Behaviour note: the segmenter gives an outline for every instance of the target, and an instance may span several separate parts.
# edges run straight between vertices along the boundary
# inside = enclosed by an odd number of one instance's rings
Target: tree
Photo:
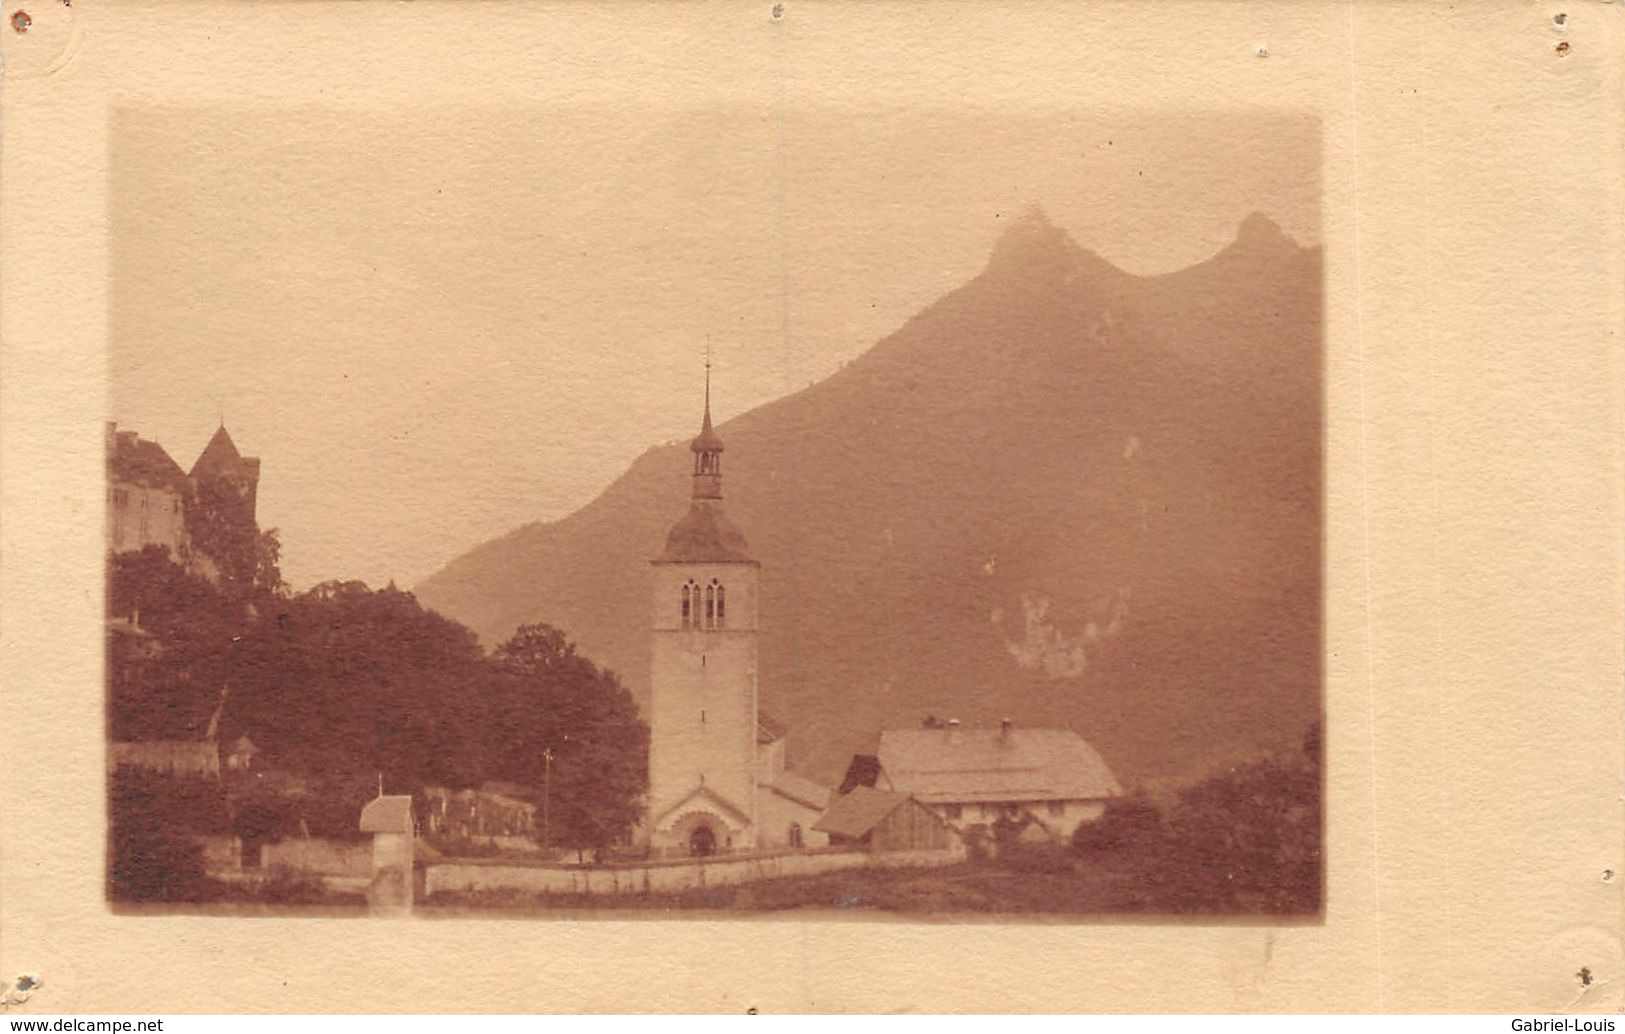
[[[109,895],[116,901],[196,901],[202,896],[205,880],[202,849],[197,836],[226,832],[228,811],[218,784],[199,779],[181,778],[123,769],[109,778]]]
[[[238,679],[245,691],[234,695],[232,713],[261,748],[285,765],[303,772],[382,776],[393,792],[415,792],[428,783],[467,785],[483,776],[483,686],[492,674],[473,632],[433,612],[424,610],[411,594],[390,588],[373,592],[360,582],[332,582],[297,596],[268,600],[244,648]]]
[[[256,540],[256,564],[254,576],[254,588],[257,594],[282,595],[286,590],[286,584],[283,580],[280,570],[280,560],[281,548],[278,528],[272,528],[259,533]]]
[[[280,571],[280,539],[277,529],[261,531],[257,528],[243,488],[227,478],[204,478],[194,483],[185,508],[188,559],[217,575],[225,594],[239,599],[276,594],[284,589]]]
[[[1318,911],[1321,901],[1321,785],[1316,755],[1308,756],[1289,754],[1246,765],[1209,779],[1185,791],[1170,814],[1158,864],[1169,872],[1170,903],[1178,911],[1301,913]]]
[[[489,710],[495,758],[509,780],[536,788],[538,811],[547,811],[548,837],[556,846],[602,848],[630,829],[639,817],[647,783],[648,727],[640,718],[631,694],[612,673],[601,670],[581,655],[560,630],[544,624],[525,625],[495,651],[496,678]],[[553,754],[550,777],[543,750]]]
[[[242,606],[226,598],[215,584],[174,562],[165,548],[152,546],[138,552],[119,554],[111,558],[108,591],[108,616],[139,617],[141,635],[110,637],[108,662],[109,732],[114,739],[201,739],[224,686],[233,673],[238,652],[248,630],[249,617]]]

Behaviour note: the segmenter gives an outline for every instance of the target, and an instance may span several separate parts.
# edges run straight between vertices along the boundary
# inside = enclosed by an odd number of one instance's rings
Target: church
[[[703,426],[690,445],[693,459],[691,500],[686,514],[671,527],[662,553],[651,561],[653,590],[648,806],[641,832],[653,854],[702,857],[720,853],[825,846],[828,836],[812,828],[827,807],[830,791],[786,768],[785,730],[759,710],[757,677],[760,563],[751,556],[745,536],[728,518],[722,504],[722,441],[711,425],[708,368]]]

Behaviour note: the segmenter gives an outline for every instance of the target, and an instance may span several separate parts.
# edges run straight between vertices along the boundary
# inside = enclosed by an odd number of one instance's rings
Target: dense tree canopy
[[[490,704],[492,762],[508,780],[545,789],[546,796],[537,802],[545,813],[548,839],[555,844],[578,847],[602,847],[636,821],[647,782],[648,728],[639,718],[633,697],[612,673],[601,670],[579,654],[558,629],[539,624],[522,626],[494,655],[498,671]]]
[[[139,552],[120,554],[112,559],[108,604],[110,615],[136,619],[143,634],[119,634],[110,636],[108,682],[110,694],[109,733],[116,740],[201,739],[251,628],[248,610],[228,600],[214,583],[172,561],[166,549],[153,545]]]
[[[224,578],[215,583],[183,568],[157,548],[113,558],[109,613],[126,617],[136,612],[145,635],[113,634],[109,647],[110,733],[116,739],[201,739],[222,696],[221,743],[247,734],[271,768],[287,777],[308,804],[284,813],[308,825],[354,824],[355,812],[381,779],[386,792],[417,794],[429,784],[465,789],[493,779],[522,785],[547,817],[552,842],[561,846],[601,846],[630,828],[639,813],[646,780],[647,731],[625,686],[579,654],[560,630],[528,625],[489,657],[468,628],[422,608],[411,594],[391,586],[375,592],[360,582],[329,582],[293,596],[260,588],[246,597]],[[286,787],[260,794],[286,800]],[[280,806],[266,800],[255,807],[276,812]]]
[[[228,807],[219,784],[197,779],[182,779],[126,770],[114,774],[109,781],[109,889],[112,899],[128,901],[193,901],[201,896],[205,878],[202,848],[195,840],[178,834],[214,834],[228,831]]]

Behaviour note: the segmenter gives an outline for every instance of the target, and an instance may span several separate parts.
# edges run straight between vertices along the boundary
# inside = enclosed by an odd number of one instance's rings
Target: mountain
[[[1321,708],[1322,277],[1320,251],[1299,247],[1263,215],[1249,216],[1232,244],[1203,264],[1149,279],[1120,271],[1035,213],[1004,232],[982,273],[937,301],[828,379],[724,423],[726,508],[762,564],[761,706],[791,727],[791,761],[829,781],[886,726],[913,727],[927,714],[974,723],[1068,724],[1096,745],[1126,786],[1184,780],[1269,750],[1295,749]],[[567,630],[587,655],[619,672],[641,701],[648,694],[648,566],[687,505],[690,457],[685,443],[649,449],[597,499],[561,521],[527,525],[468,552],[415,588],[422,602],[473,627],[488,644],[503,641],[521,622],[543,620]]]

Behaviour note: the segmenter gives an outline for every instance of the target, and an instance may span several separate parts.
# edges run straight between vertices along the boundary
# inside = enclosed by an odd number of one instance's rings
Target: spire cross
[[[709,416],[709,390],[710,374],[712,362],[711,357],[711,347],[707,338],[706,347],[705,370],[705,413]]]

